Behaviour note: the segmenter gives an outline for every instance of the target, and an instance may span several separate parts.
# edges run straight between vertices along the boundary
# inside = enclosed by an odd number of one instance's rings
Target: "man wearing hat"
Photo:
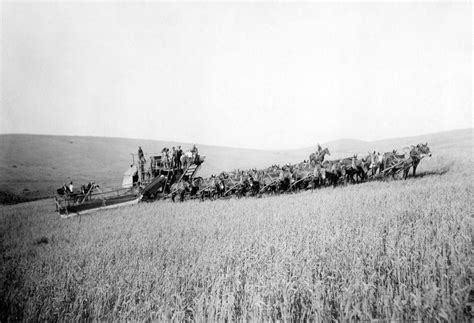
[[[181,157],[183,154],[183,150],[182,152],[181,146],[178,146],[176,153],[176,155],[175,166],[179,169],[181,169]]]
[[[177,151],[173,145],[171,154],[170,158],[171,168],[176,168],[177,166],[176,161]]]
[[[198,163],[199,162],[198,157],[198,150],[195,144],[194,144],[191,150],[192,154],[192,159],[194,163]]]

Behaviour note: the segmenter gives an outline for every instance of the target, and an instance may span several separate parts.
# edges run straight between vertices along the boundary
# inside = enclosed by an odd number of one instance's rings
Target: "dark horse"
[[[428,143],[423,144],[419,144],[416,146],[412,146],[412,147],[409,154],[409,158],[404,162],[403,167],[403,176],[405,180],[408,176],[409,171],[412,166],[413,170],[413,177],[417,176],[416,175],[416,169],[420,162],[422,158],[427,157],[425,156],[431,157],[432,155],[428,146]]]
[[[192,180],[191,185],[190,194],[191,198],[196,198],[197,196],[197,194],[200,189],[201,188],[203,179],[201,177],[197,177]]]
[[[336,187],[342,174],[340,170],[326,170],[324,167],[321,172],[322,172],[322,176],[323,180],[326,180],[327,184]]]
[[[286,166],[285,166],[280,170],[279,177],[278,186],[278,190],[279,192],[283,192],[287,191],[290,187],[291,183],[291,179],[292,175],[288,167]]]
[[[250,174],[248,179],[249,181],[250,190],[251,190],[253,196],[259,195],[258,194],[260,190],[260,182],[256,179]]]
[[[65,195],[69,194],[70,191],[69,190],[66,184],[63,185],[63,186],[57,189],[57,194],[62,196]]]
[[[340,179],[342,176],[342,165],[337,161],[325,161],[322,166],[321,171],[321,175],[322,181],[327,183],[328,185],[332,185],[334,188],[338,184]]]
[[[353,183],[364,180],[366,177],[366,172],[364,168],[364,164],[362,160],[358,160],[356,155],[352,156],[354,157],[345,158],[340,161],[341,168],[342,174],[346,183],[348,182]]]
[[[217,177],[214,177],[214,187],[218,198],[219,198],[223,197],[226,190],[226,187],[224,179],[222,174]]]
[[[295,167],[294,167],[290,170],[292,178],[292,181],[291,186],[293,190],[299,190],[308,188],[312,181],[311,172],[310,170],[301,169],[301,168],[297,166]]]

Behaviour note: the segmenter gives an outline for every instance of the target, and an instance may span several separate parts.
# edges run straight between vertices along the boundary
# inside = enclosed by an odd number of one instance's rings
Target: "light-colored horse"
[[[372,171],[372,175],[378,174],[376,173],[379,172],[383,171],[383,155],[379,153],[381,152],[375,152],[371,153],[369,151],[369,155],[365,159],[370,163],[368,167],[368,169]]]
[[[180,159],[181,164],[183,169],[185,169],[192,163],[193,159],[193,153],[189,150],[181,156]]]

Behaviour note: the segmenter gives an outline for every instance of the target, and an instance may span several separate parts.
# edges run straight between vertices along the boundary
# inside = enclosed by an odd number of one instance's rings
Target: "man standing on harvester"
[[[198,150],[195,144],[194,144],[192,149],[191,150],[193,163],[199,164],[197,163],[199,163],[199,159]]]
[[[138,154],[138,163],[139,167],[138,167],[140,175],[140,181],[143,181],[144,179],[145,171],[144,167],[146,162],[142,148],[139,145]]]
[[[183,150],[182,152],[181,146],[178,146],[176,153],[176,155],[175,166],[179,169],[181,169],[181,157],[183,154]]]

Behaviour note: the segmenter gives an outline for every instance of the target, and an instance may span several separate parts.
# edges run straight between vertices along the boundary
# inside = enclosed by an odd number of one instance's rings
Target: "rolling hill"
[[[131,153],[136,153],[138,146],[142,146],[146,155],[159,153],[163,147],[170,147],[180,145],[186,150],[193,144],[150,140],[116,138],[37,135],[9,134],[0,136],[0,192],[7,192],[30,199],[51,195],[64,182],[72,180],[77,185],[93,180],[107,188],[119,186],[123,173],[132,160]],[[197,144],[201,155],[206,155],[206,160],[199,175],[208,176],[225,170],[267,167],[272,164],[295,163],[308,158],[309,153],[315,150],[315,147],[280,151],[257,150],[203,145]],[[355,154],[366,155],[368,150],[387,151],[422,142],[428,142],[434,154],[437,149],[450,150],[454,153],[460,149],[472,151],[472,128],[419,136],[383,140],[371,142],[349,139],[343,139],[322,144],[323,147],[328,147],[331,153],[330,159],[336,159]]]
[[[257,197],[178,202],[164,201],[127,206],[64,219],[54,212],[54,204],[49,200],[13,205],[0,205],[0,234],[3,250],[0,272],[0,320],[41,320],[168,321],[237,321],[241,320],[260,321],[422,321],[471,322],[473,317],[472,228],[473,183],[471,130],[372,143],[343,140],[327,144],[333,152],[331,157],[378,145],[394,148],[407,142],[429,141],[433,156],[422,161],[416,177],[348,185]],[[76,153],[67,160],[56,154],[54,159],[27,161],[13,169],[33,171],[40,162],[51,173],[50,161],[65,163],[53,172],[75,171],[70,165],[81,165],[88,172],[96,171],[89,166],[106,165],[111,180],[115,180],[112,166],[121,171],[120,161],[106,154],[118,153],[127,162],[120,149],[133,149],[136,143],[100,138],[64,138],[54,145],[72,154],[70,146],[88,144],[96,147],[81,155]],[[234,157],[240,162],[265,162],[264,157],[292,158],[305,151],[296,150],[290,153],[261,152],[238,157],[239,150],[215,148],[206,150],[212,156],[210,165],[235,165]],[[30,145],[28,156],[45,156],[43,148]]]

